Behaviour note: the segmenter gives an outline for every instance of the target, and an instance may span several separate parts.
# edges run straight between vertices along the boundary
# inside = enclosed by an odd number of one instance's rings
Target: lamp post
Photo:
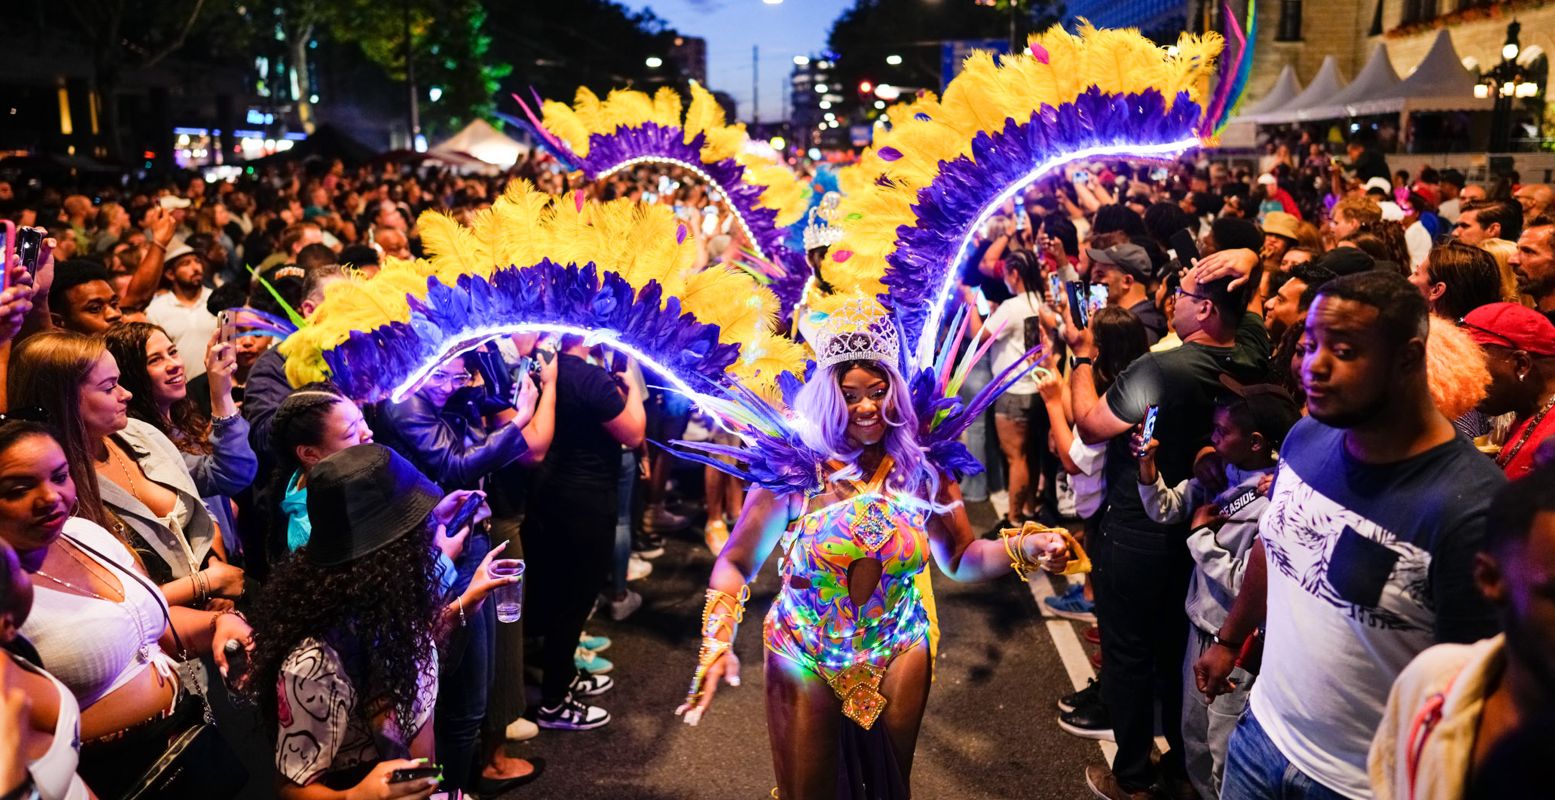
[[[1512,148],[1513,114],[1517,100],[1537,98],[1543,89],[1531,76],[1525,75],[1524,67],[1516,61],[1521,51],[1519,36],[1521,25],[1515,20],[1507,26],[1507,37],[1501,51],[1501,61],[1482,76],[1480,83],[1475,88],[1476,97],[1493,99],[1490,142],[1490,152],[1509,152]]]

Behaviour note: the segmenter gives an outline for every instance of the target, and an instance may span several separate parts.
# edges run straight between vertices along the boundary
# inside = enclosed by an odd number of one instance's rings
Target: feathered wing
[[[738,384],[724,387],[722,396],[703,398],[703,405],[718,416],[742,441],[739,445],[677,440],[663,444],[683,458],[709,466],[778,494],[815,494],[825,487],[825,455],[807,445],[786,413],[765,398]]]
[[[551,197],[515,180],[487,212],[474,215],[470,229],[436,213],[420,219],[431,260],[392,260],[371,280],[354,279],[332,286],[307,325],[280,345],[293,385],[330,378],[362,399],[375,399],[403,388],[421,370],[484,339],[523,329],[566,330],[584,333],[649,357],[684,389],[738,380],[758,390],[773,390],[781,373],[803,368],[802,354],[771,328],[778,300],[746,273],[724,269],[695,273],[691,268],[695,254],[670,210],[621,200],[606,203]]]

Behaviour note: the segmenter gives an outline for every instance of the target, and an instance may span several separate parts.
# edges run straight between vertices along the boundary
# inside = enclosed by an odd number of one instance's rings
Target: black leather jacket
[[[507,424],[488,434],[479,421],[480,409],[462,393],[456,393],[441,412],[417,392],[402,403],[382,403],[374,427],[375,439],[398,452],[446,491],[477,488],[482,478],[522,457],[529,450],[519,425]]]

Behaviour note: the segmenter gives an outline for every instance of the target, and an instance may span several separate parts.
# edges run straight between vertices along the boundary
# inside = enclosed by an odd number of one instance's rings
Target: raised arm
[[[927,525],[927,535],[936,563],[946,575],[959,582],[986,581],[1012,572],[1012,560],[1005,542],[978,538],[972,530],[958,483],[947,476],[942,476],[937,504],[950,507],[948,511],[931,515]],[[1065,552],[1067,545],[1058,534],[1041,533],[1018,538],[1023,563],[1033,565],[1043,556],[1055,557]]]

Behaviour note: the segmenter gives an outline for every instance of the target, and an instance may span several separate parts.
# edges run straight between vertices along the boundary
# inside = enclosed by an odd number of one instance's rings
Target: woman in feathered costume
[[[830,216],[841,221],[841,240],[828,236],[824,275],[836,294],[812,297],[816,367],[803,386],[784,386],[791,416],[768,409],[747,415],[739,428],[747,448],[682,444],[682,452],[716,466],[715,456],[740,458],[750,467],[729,469],[758,485],[714,569],[707,592],[699,660],[688,697],[676,712],[693,725],[706,713],[720,681],[737,686],[740,666],[731,648],[752,580],[773,550],[780,551],[783,585],[763,625],[768,724],[780,798],[900,798],[909,796],[909,773],[932,674],[927,615],[914,580],[932,557],[945,574],[962,581],[989,580],[1012,568],[1024,579],[1030,570],[1081,571],[1090,567],[1066,533],[1033,525],[1005,531],[1000,543],[972,535],[955,477],[979,469],[955,437],[1035,361],[1029,353],[964,406],[955,398],[968,369],[996,333],[952,364],[966,321],[958,314],[941,338],[947,307],[970,236],[1006,198],[1068,161],[1100,155],[1170,157],[1211,136],[1237,82],[1234,72],[1222,72],[1222,94],[1202,106],[1220,37],[1183,37],[1170,53],[1131,31],[1098,31],[1084,24],[1078,36],[1057,28],[1032,38],[1029,51],[997,60],[977,53],[939,101],[928,95],[892,112],[893,126],[861,160],[851,191]],[[750,397],[736,397],[743,410],[759,405]],[[888,311],[863,297],[876,294]]]
[[[820,457],[809,491],[779,491],[768,480],[752,492],[730,541],[715,564],[707,596],[700,661],[690,694],[678,712],[694,725],[707,710],[719,681],[738,684],[739,664],[730,646],[752,581],[774,549],[780,549],[783,587],[765,623],[767,713],[780,797],[813,798],[866,790],[871,797],[903,797],[931,677],[927,615],[914,580],[932,557],[944,573],[959,581],[980,581],[1044,565],[1062,570],[1069,546],[1061,533],[1029,528],[997,542],[975,538],[953,476],[932,463],[919,437],[920,423],[909,385],[898,367],[900,341],[894,327],[873,302],[857,301],[830,316],[818,337],[816,370],[792,399],[797,449]],[[839,736],[852,756],[839,765]]]

